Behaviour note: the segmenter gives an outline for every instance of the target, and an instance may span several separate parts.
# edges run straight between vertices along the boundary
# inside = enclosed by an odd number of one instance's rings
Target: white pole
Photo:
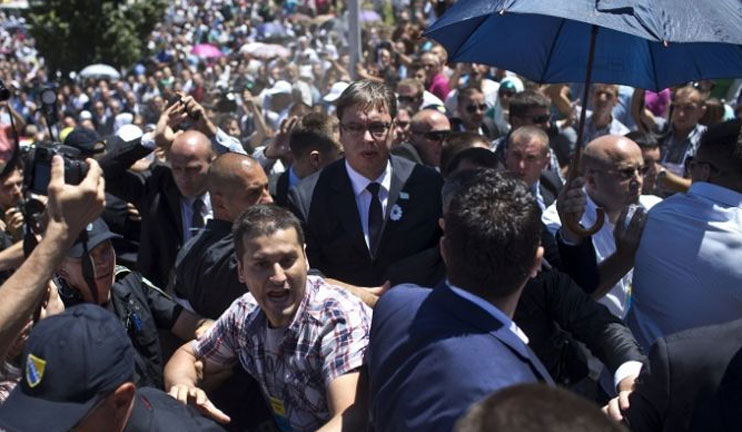
[[[350,60],[350,71],[351,77],[354,81],[358,78],[356,72],[356,66],[362,59],[361,42],[360,9],[359,0],[348,0],[348,36]]]

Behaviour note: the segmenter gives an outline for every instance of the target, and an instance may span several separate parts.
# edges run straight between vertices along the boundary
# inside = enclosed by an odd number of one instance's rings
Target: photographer
[[[104,182],[101,169],[93,159],[86,160],[89,167],[87,175],[79,185],[68,185],[64,183],[64,172],[63,161],[60,156],[55,156],[52,161],[47,210],[48,221],[42,239],[28,258],[18,269],[0,288],[0,358],[4,358],[9,348],[47,292],[48,283],[55,269],[61,262],[65,252],[74,242],[79,232],[90,222],[99,216],[104,206]]]

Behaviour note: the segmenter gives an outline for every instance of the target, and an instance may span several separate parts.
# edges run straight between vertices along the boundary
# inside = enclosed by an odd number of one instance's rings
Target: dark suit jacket
[[[289,177],[289,169],[277,175],[271,176],[269,186],[272,195],[274,199],[274,203],[282,207],[288,207]]]
[[[148,279],[159,287],[166,287],[177,253],[183,242],[180,206],[181,194],[174,181],[170,168],[162,165],[156,165],[144,173],[135,173],[127,170],[134,162],[151,152],[142,146],[136,140],[111,149],[100,161],[106,181],[106,191],[126,201],[133,203],[139,211],[142,219],[141,226],[140,247],[137,262],[137,269]]]
[[[563,185],[562,181],[556,173],[552,171],[548,171],[544,170],[541,174],[539,181],[539,191],[544,201],[544,203],[547,208],[556,201],[556,199]]]
[[[341,159],[327,166],[323,170],[304,179],[289,191],[289,207],[302,221],[305,232],[308,258],[311,266],[321,271],[325,276],[360,286],[378,286],[384,282],[383,275],[390,264],[436,245],[441,234],[438,222],[441,212],[441,195],[442,179],[436,171],[391,155],[392,173],[391,185],[381,237],[377,250],[371,253],[365,242],[354,193],[345,165],[345,160]],[[390,217],[392,208],[401,209],[401,217],[396,221]]]
[[[555,380],[564,385],[572,384],[584,378],[589,372],[586,358],[574,341],[580,341],[613,372],[626,361],[643,361],[645,357],[629,329],[604,306],[594,301],[567,275],[558,271],[542,271],[536,278],[529,280],[524,289],[515,312],[514,320],[530,339],[530,346]],[[432,248],[404,260],[389,269],[386,276],[394,284],[415,284],[423,286],[435,286],[445,279],[446,268],[437,248]]]
[[[630,396],[630,408],[624,415],[632,431],[671,431],[675,432],[692,431],[704,432],[729,431],[739,431],[742,427],[742,325],[742,319],[723,324],[687,330],[658,340],[654,345],[638,379],[636,389]]]
[[[370,415],[375,431],[407,432],[411,431],[450,432],[456,421],[471,404],[504,387],[520,383],[543,381],[552,382],[547,371],[523,341],[497,318],[479,306],[453,292],[447,285],[442,284],[432,290],[415,286],[398,286],[382,296],[374,311],[367,357],[370,386]]]

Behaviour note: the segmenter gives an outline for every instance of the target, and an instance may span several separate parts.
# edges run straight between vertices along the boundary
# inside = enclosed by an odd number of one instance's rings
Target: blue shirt
[[[742,317],[742,193],[706,182],[694,182],[688,192],[673,195],[650,210],[636,257],[633,284],[633,304],[627,317],[628,324],[637,339],[647,349],[657,338],[690,328],[726,322]]]

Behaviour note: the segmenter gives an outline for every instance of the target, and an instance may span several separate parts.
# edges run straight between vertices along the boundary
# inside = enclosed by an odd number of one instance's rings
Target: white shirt
[[[193,204],[197,197],[182,197],[180,200],[180,205],[183,233],[183,245],[195,234],[195,231],[191,229],[191,223],[193,215]],[[213,218],[213,212],[209,193],[205,192],[204,194],[198,197],[203,201],[203,205],[201,208],[201,215],[204,221],[204,227],[208,221]]]
[[[370,250],[368,224],[368,215],[372,197],[370,192],[366,188],[372,181],[368,179],[353,169],[346,160],[345,165],[353,189],[360,218],[364,237],[366,243]],[[386,216],[386,210],[391,184],[391,178],[392,172],[391,163],[388,161],[385,169],[379,177],[374,181],[380,184],[378,195],[382,208],[382,214]]]
[[[632,270],[625,275],[614,286],[599,302],[607,307],[611,313],[622,319],[625,317],[631,291]],[[606,218],[602,228],[592,236],[592,240],[597,259],[599,263],[613,254],[616,250],[615,240],[613,234],[615,225]],[[542,221],[554,236],[562,224],[557,211],[555,202],[545,210],[542,216]],[[581,220],[582,225],[587,227],[594,226],[597,216],[595,202],[586,194],[587,200],[586,207]],[[640,195],[639,204],[647,210],[662,200],[652,195]]]
[[[706,182],[694,182],[687,193],[678,193],[666,199],[649,213],[636,256],[633,303],[627,321],[636,338],[647,349],[657,338],[689,328],[726,322],[742,317],[742,193]]]

